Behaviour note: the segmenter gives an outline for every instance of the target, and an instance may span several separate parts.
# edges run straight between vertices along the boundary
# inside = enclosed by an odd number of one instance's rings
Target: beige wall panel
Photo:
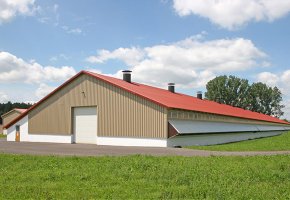
[[[72,129],[71,108],[81,106],[97,106],[98,118],[98,136],[127,137],[160,138],[167,138],[167,109],[112,85],[94,78],[87,75],[82,75],[49,98],[29,113],[29,133],[34,134],[60,134],[67,135],[72,133]]]
[[[0,124],[0,134],[4,133],[3,132],[3,125]]]
[[[12,112],[8,114],[3,117],[3,126],[7,125],[9,123],[13,120],[20,115],[20,113],[14,110]]]
[[[173,109],[168,111],[168,119],[178,119],[193,120],[206,121],[225,122],[241,123],[250,124],[272,125],[279,125],[278,123],[274,123],[262,121],[246,119],[234,117],[220,115],[205,113],[196,112],[192,111],[187,111],[175,109]],[[284,125],[282,126],[286,126],[288,125]]]

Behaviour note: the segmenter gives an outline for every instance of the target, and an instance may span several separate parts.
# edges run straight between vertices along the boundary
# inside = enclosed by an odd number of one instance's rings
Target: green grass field
[[[221,151],[273,151],[290,150],[290,132],[288,132],[281,135],[272,137],[244,141],[240,142],[225,144],[220,145],[204,146],[193,146],[187,148],[196,149],[206,150]]]
[[[111,157],[62,157],[10,155],[0,154],[0,199],[105,199],[209,199],[290,199],[290,156],[280,156],[233,157],[163,157],[141,156]]]

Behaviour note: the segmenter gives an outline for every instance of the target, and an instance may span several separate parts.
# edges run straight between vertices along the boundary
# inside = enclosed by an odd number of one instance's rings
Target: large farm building
[[[174,92],[174,84],[169,84],[168,90],[153,87],[131,81],[131,72],[126,69],[123,73],[123,80],[86,71],[82,71],[77,74],[4,127],[7,131],[7,141],[43,142],[68,143],[87,143],[101,145],[140,146],[169,147],[175,146],[204,145],[217,144],[270,136],[281,134],[283,131],[290,130],[289,124],[275,117],[253,112],[203,99],[201,93],[196,97]]]

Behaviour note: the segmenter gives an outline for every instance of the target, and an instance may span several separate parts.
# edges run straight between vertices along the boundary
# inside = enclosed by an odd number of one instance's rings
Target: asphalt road
[[[182,148],[170,148],[148,147],[131,147],[109,146],[104,146],[89,144],[65,144],[47,143],[13,142],[8,142],[4,139],[0,139],[0,153],[17,154],[44,155],[76,156],[115,156],[138,155],[168,156],[234,156],[244,156],[267,155],[290,154],[290,151],[251,152],[224,152],[216,151],[194,150]]]

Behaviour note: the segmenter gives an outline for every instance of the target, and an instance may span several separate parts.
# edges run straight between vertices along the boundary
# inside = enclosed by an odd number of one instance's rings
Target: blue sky
[[[275,1],[265,0],[222,0],[218,1],[208,0],[148,0],[144,1],[124,0],[88,0],[83,3],[75,0],[68,1],[16,0],[12,4],[7,0],[0,0],[0,102],[10,101],[37,101],[57,86],[79,71],[84,69],[119,77],[121,69],[133,69],[133,80],[165,88],[167,82],[176,82],[178,91],[193,95],[199,90],[205,91],[206,82],[218,75],[229,74],[255,81],[261,81],[272,86],[277,86],[282,90],[285,104],[290,105],[290,62],[289,58],[290,48],[290,0],[279,0]],[[290,118],[290,106],[285,109],[286,117]]]

